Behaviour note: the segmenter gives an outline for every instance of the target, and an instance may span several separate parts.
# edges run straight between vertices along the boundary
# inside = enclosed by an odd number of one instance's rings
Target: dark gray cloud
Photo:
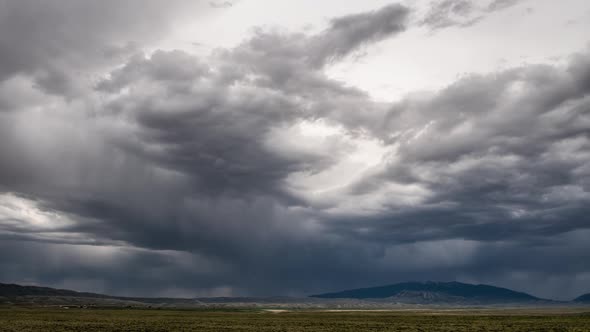
[[[414,207],[390,214],[386,204],[383,208],[384,214],[371,222],[362,221],[357,227],[363,229],[365,236],[373,235],[383,241],[414,241],[418,238],[428,240],[453,237],[483,241],[549,236],[588,228],[589,224],[584,216],[588,214],[588,165],[589,137],[588,133],[589,113],[588,62],[585,55],[581,54],[572,57],[566,67],[530,66],[485,76],[467,77],[430,97],[403,101],[393,106],[380,130],[383,138],[398,146],[396,156],[372,178],[366,178],[353,187],[353,195],[363,195],[391,183],[420,186],[424,191],[421,207]],[[339,225],[347,233],[354,232],[354,227]]]
[[[87,69],[104,64],[112,63],[113,59],[121,56],[133,49],[133,45],[140,44],[159,39],[166,34],[172,17],[179,19],[187,16],[198,17],[200,10],[199,2],[176,0],[164,4],[160,1],[140,1],[132,0],[121,3],[117,1],[76,1],[66,0],[50,1],[26,0],[22,1],[2,0],[0,6],[0,81],[19,73],[32,76],[39,87],[46,92],[70,96],[93,80],[93,72]]]
[[[212,56],[200,57],[181,51],[142,52],[143,37],[153,28],[122,23],[115,28],[89,24],[89,41],[59,33],[60,50],[50,53],[54,43],[28,48],[17,40],[40,32],[0,32],[14,49],[3,65],[0,99],[0,280],[30,282],[126,295],[240,295],[301,294],[400,281],[432,279],[483,282],[524,289],[541,296],[571,297],[590,284],[587,248],[590,165],[590,65],[587,52],[570,57],[566,65],[527,65],[490,74],[466,76],[438,92],[412,95],[394,103],[375,102],[367,93],[326,76],[324,67],[366,46],[405,31],[410,8],[394,4],[374,11],[332,19],[325,30],[312,35],[260,29],[234,48],[213,51]],[[355,180],[347,171],[335,174],[343,179],[341,187],[315,192],[296,181],[322,183],[324,173],[333,172],[366,139],[388,151],[382,160]],[[439,4],[447,8],[433,28],[448,15],[473,15],[470,3],[453,1]],[[338,133],[323,139],[309,138],[301,127],[324,124]],[[93,44],[115,47],[106,50],[120,62],[104,62],[86,48]],[[78,69],[101,73],[91,80],[69,86]],[[11,12],[37,16],[28,2],[10,2]],[[15,61],[24,50],[40,53],[22,58],[22,66]],[[558,294],[557,281],[574,286]],[[52,73],[56,61],[66,65]],[[83,57],[89,61],[69,67]]]
[[[315,37],[311,43],[311,49],[308,50],[311,63],[315,65],[321,64],[339,59],[362,46],[366,44],[375,42],[386,38],[403,31],[407,28],[407,20],[410,10],[402,5],[394,4],[382,8],[377,11],[367,13],[357,14],[336,18],[331,20],[328,29],[318,36]]]

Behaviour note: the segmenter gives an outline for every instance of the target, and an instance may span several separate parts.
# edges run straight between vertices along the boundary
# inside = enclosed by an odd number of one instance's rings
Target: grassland
[[[276,313],[260,310],[212,311],[202,310],[78,309],[6,307],[0,307],[0,331],[191,331],[391,331],[590,331],[590,310],[552,310],[530,311],[526,310],[460,311],[384,311],[368,312],[352,311],[346,312],[292,311]]]

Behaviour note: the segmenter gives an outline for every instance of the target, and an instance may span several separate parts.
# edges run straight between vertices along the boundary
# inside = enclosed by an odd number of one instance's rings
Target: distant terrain
[[[266,308],[299,309],[383,309],[429,307],[521,307],[582,306],[589,301],[590,295],[582,296],[571,302],[555,301],[540,298],[524,293],[488,285],[475,285],[457,282],[408,282],[385,286],[347,290],[339,292],[319,294],[308,297],[221,297],[169,298],[147,297],[126,297],[34,286],[27,286],[0,283],[0,304],[66,306],[128,307],[181,308]]]
[[[177,305],[188,304],[193,304],[197,301],[194,299],[170,298],[130,297],[115,296],[69,290],[35,286],[25,286],[14,284],[8,284],[0,283],[0,303],[9,304],[36,304],[47,305],[51,304],[56,305],[86,305],[109,306],[148,306],[154,304],[173,304]]]
[[[347,290],[339,292],[314,295],[311,297],[331,299],[342,298],[365,299],[386,299],[393,302],[412,303],[448,303],[471,304],[514,303],[549,301],[525,293],[488,285],[475,285],[457,282],[405,282],[391,285],[376,287]]]
[[[586,294],[585,294],[578,297],[573,301],[577,302],[586,303],[590,303],[590,293]]]

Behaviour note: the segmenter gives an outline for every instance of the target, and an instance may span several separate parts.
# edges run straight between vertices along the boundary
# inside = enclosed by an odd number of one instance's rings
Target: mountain
[[[590,303],[590,293],[579,296],[575,300],[574,298],[574,302]]]
[[[73,291],[72,290],[56,289],[47,287],[29,286],[23,286],[15,284],[8,284],[0,283],[0,296],[8,298],[18,297],[25,296],[50,296],[73,297],[100,298],[116,298],[109,296],[100,294],[79,292]]]
[[[408,282],[378,287],[365,288],[349,290],[339,292],[314,295],[310,297],[329,299],[343,298],[356,299],[376,299],[387,300],[392,302],[409,303],[515,303],[525,302],[542,301],[543,300],[528,294],[507,289],[488,285],[476,285],[457,282],[430,282]]]
[[[43,287],[0,283],[0,304],[53,305],[67,306],[72,305],[82,307],[90,306],[117,307],[192,308],[254,308],[265,307],[288,308],[343,308],[360,309],[405,308],[427,305],[443,306],[498,305],[560,305],[559,302],[540,299],[528,294],[488,285],[474,285],[456,282],[409,282],[386,286],[349,290],[336,293],[321,294],[303,298],[287,297],[232,297],[210,298],[158,298],[124,297]],[[584,301],[588,296],[581,296],[577,301]]]
[[[113,296],[101,294],[84,292],[80,292],[69,290],[35,286],[25,286],[14,284],[10,284],[0,283],[0,303],[20,303],[43,304],[85,304],[90,303],[98,305],[113,305],[117,306],[126,305],[136,305],[167,304],[182,305],[199,303],[196,299],[167,298],[151,298],[129,297]]]

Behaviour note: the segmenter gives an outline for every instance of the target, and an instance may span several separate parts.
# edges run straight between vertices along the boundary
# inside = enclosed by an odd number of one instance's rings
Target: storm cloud
[[[140,12],[135,0],[123,3],[0,1],[0,280],[128,295],[171,296],[248,295],[300,295],[343,288],[409,280],[456,280],[490,283],[529,291],[538,296],[570,298],[590,287],[588,246],[590,197],[590,50],[582,43],[578,52],[557,63],[529,64],[461,76],[440,90],[414,93],[394,101],[378,101],[365,91],[329,76],[330,67],[376,45],[423,26],[433,30],[454,26],[468,26],[485,15],[516,5],[518,1],[493,1],[481,8],[468,1],[442,1],[431,5],[422,20],[415,20],[416,9],[398,4],[329,19],[318,32],[288,31],[259,26],[235,46],[215,49],[208,55],[197,55],[187,50],[157,48],[169,28],[187,16],[197,20],[216,8],[211,3],[142,1]]]

